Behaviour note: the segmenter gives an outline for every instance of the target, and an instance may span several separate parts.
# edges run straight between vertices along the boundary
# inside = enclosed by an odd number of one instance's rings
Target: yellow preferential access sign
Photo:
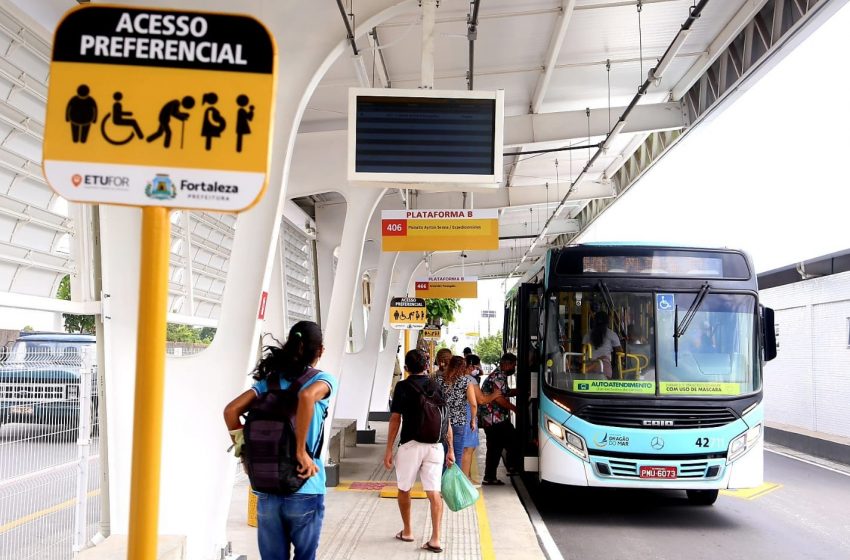
[[[441,331],[440,327],[433,325],[426,325],[422,331],[422,339],[429,341],[439,341],[441,337]]]
[[[390,326],[395,329],[423,329],[426,325],[427,311],[424,299],[418,298],[399,297],[391,299],[390,310],[389,312]]]
[[[444,276],[446,277],[431,277],[427,279],[417,280],[415,283],[416,297],[429,299],[438,298],[477,298],[477,277],[466,277],[462,276],[454,277]]]
[[[499,248],[498,210],[493,209],[485,210],[392,210],[382,211],[382,250],[386,252],[405,251],[477,250],[494,250]]]
[[[257,201],[265,190],[276,82],[276,48],[272,36],[260,22],[248,16],[108,6],[87,6],[70,11],[56,29],[48,97],[43,162],[46,180],[62,196],[71,201],[227,211],[245,210]]]

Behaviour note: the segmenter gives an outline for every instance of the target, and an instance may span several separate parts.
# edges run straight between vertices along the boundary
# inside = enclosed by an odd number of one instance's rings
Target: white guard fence
[[[73,559],[76,552],[88,546],[100,531],[101,514],[98,406],[100,393],[94,362],[94,344],[88,347],[28,352],[22,356],[10,356],[0,363],[0,559],[31,560]]]

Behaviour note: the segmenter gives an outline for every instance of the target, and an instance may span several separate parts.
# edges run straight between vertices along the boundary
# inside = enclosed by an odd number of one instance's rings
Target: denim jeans
[[[289,560],[291,556],[291,547],[294,548],[294,560],[315,560],[324,514],[324,494],[306,494],[276,495],[257,492],[258,504],[257,508],[258,518],[258,541],[261,560]]]
[[[455,456],[455,461],[460,467],[460,463],[463,452],[465,437],[467,432],[466,425],[451,425],[453,440],[452,448]],[[443,441],[443,447],[447,455],[448,453],[448,447],[447,442]],[[444,461],[443,468],[444,473],[447,468]]]

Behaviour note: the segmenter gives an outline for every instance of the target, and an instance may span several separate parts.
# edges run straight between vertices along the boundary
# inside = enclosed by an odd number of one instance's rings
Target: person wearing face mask
[[[471,353],[465,356],[466,362],[469,369],[468,375],[472,376],[476,384],[480,386],[482,373],[482,370],[480,357]]]
[[[493,399],[489,404],[479,407],[479,424],[485,431],[487,439],[487,447],[483,485],[505,485],[496,476],[497,469],[502,456],[502,451],[507,449],[508,454],[506,465],[509,474],[515,474],[513,467],[515,463],[515,429],[511,422],[510,415],[511,411],[517,412],[514,404],[510,402],[511,390],[508,384],[508,378],[516,372],[517,357],[511,353],[506,353],[501,357],[499,368],[488,376],[482,386],[482,391],[486,400],[488,396]]]
[[[473,414],[471,407],[467,403],[467,429],[464,437],[463,450],[460,463],[461,469],[472,482],[477,486],[477,482],[472,479],[471,470],[471,466],[475,456],[475,451],[479,445],[478,417],[477,413]],[[480,389],[481,365],[479,356],[471,354],[466,357],[467,376],[469,380],[469,384],[476,396],[476,401],[479,407],[493,401],[496,395],[494,394],[485,396]]]

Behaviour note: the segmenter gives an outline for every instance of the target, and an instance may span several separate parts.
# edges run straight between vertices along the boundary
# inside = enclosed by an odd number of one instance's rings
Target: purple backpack
[[[257,398],[252,407],[248,410],[243,429],[244,438],[243,461],[253,490],[265,493],[285,495],[297,492],[308,480],[298,477],[296,453],[295,420],[298,403],[298,391],[320,371],[314,368],[307,368],[303,374],[286,389],[281,389],[279,373],[272,373],[267,379],[268,391]],[[323,444],[324,430],[323,422],[316,450],[311,450],[308,445],[307,452],[314,459],[320,455]]]

